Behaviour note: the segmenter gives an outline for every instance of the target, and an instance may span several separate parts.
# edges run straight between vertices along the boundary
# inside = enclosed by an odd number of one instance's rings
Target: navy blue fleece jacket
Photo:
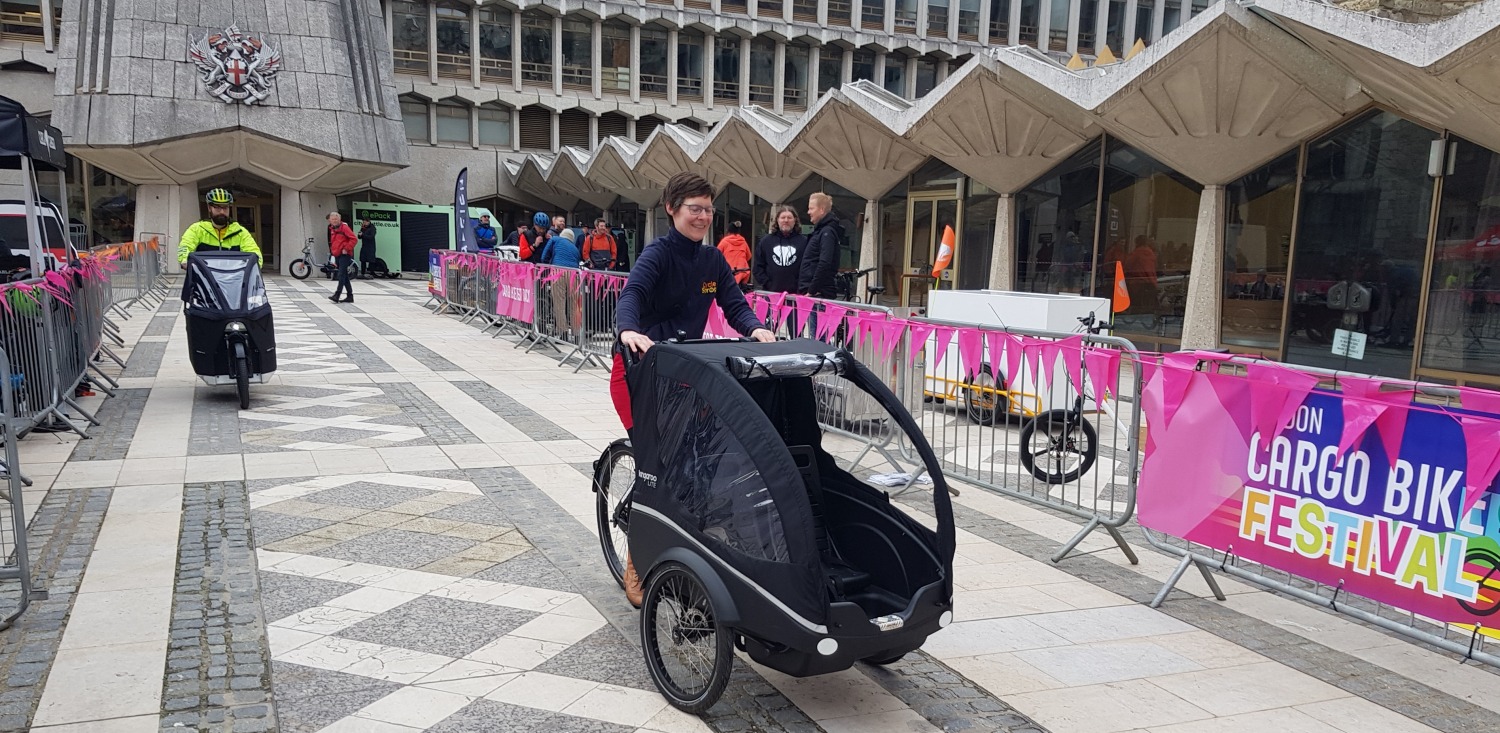
[[[702,338],[711,302],[717,301],[730,326],[746,336],[763,326],[747,303],[724,257],[717,248],[693,241],[671,228],[667,234],[653,241],[644,249],[631,270],[617,306],[617,332],[636,331],[657,342],[676,337],[681,330],[689,340]]]

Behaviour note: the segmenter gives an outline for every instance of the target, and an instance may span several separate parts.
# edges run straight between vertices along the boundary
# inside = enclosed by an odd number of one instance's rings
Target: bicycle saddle
[[[882,294],[886,292],[886,288],[883,286],[870,286],[866,288],[868,293],[877,295]]]

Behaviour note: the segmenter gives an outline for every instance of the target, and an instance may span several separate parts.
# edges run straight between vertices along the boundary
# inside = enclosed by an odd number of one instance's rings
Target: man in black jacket
[[[835,277],[837,273],[843,232],[843,226],[832,206],[832,198],[825,193],[817,192],[809,196],[808,214],[814,226],[803,254],[798,281],[798,292],[820,298],[833,299],[836,293]]]

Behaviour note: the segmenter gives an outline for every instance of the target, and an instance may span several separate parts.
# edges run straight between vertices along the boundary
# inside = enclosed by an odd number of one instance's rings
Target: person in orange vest
[[[736,219],[728,224],[728,233],[719,241],[718,248],[725,258],[734,274],[736,283],[743,289],[750,284],[751,276],[750,270],[752,253],[747,241],[742,234],[743,224]]]
[[[585,267],[598,270],[615,270],[618,261],[617,244],[614,237],[610,234],[607,222],[603,217],[595,220],[594,230],[585,237],[582,248],[582,260]]]

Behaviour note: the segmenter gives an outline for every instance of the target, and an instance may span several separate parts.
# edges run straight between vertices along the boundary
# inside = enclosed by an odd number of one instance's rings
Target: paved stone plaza
[[[48,593],[5,636],[0,661],[0,730],[121,733],[182,730],[383,733],[513,731],[679,733],[703,731],[1088,731],[1343,733],[1492,730],[1500,710],[1500,675],[1316,609],[1226,580],[1229,602],[1208,600],[1202,580],[1190,577],[1159,611],[1144,606],[1174,565],[1129,534],[1143,557],[1134,567],[1100,535],[1058,566],[1045,561],[1078,527],[1074,521],[968,487],[957,500],[956,623],[898,664],[797,681],[741,661],[723,701],[701,720],[676,713],[655,691],[642,664],[635,616],[599,560],[588,471],[601,448],[621,432],[598,369],[579,373],[423,308],[423,282],[359,282],[357,305],[333,305],[325,282],[271,281],[281,366],[271,383],[253,388],[251,410],[239,411],[232,390],[203,387],[192,373],[175,300],[125,321],[129,360],[116,399],[91,401],[104,424],[84,440],[34,433],[21,444],[37,574]]]

